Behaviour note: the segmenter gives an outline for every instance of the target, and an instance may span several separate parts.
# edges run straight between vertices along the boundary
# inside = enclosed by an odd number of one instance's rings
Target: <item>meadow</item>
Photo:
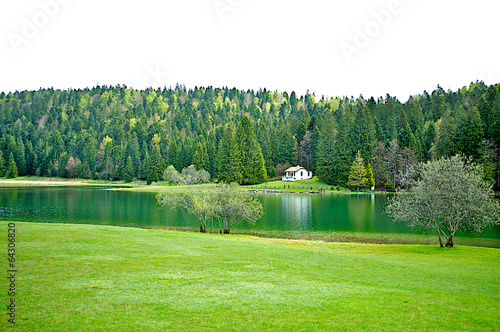
[[[500,250],[467,246],[444,248],[432,245],[386,245],[260,238],[247,235],[224,235],[92,225],[44,224],[15,222],[17,283],[16,300],[16,326],[10,325],[5,314],[0,323],[1,330],[36,331],[260,331],[416,331],[497,331],[500,324]],[[3,220],[0,224],[5,236],[0,237],[0,246],[7,252],[7,222]],[[1,301],[7,303],[7,282],[4,278]],[[2,268],[7,269],[6,259]]]

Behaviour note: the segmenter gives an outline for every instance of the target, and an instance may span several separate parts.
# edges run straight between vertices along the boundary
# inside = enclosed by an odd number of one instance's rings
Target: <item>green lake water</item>
[[[159,208],[155,198],[155,193],[145,192],[112,191],[88,187],[0,187],[0,220],[60,223],[70,223],[133,226],[148,226],[197,227],[197,221],[186,212]],[[236,225],[234,229],[250,230],[305,231],[331,231],[371,233],[417,233],[400,224],[395,224],[386,216],[382,215],[387,196],[383,194],[352,194],[348,195],[318,194],[255,194],[263,204],[265,215],[252,226],[244,224]],[[500,240],[500,226],[481,233],[480,238],[486,238]],[[474,236],[466,233],[461,236]]]

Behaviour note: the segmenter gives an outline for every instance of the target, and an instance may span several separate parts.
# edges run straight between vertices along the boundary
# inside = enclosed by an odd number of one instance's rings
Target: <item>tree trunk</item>
[[[444,247],[443,246],[442,240],[439,228],[437,228],[439,241],[440,247]]]
[[[448,239],[445,245],[447,247],[453,247],[453,234],[451,234],[448,238]]]

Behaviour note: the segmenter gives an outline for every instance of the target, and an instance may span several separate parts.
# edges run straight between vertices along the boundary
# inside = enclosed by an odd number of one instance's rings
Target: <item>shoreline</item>
[[[200,188],[204,189],[217,184],[213,183],[194,185],[176,185],[172,186],[159,183],[154,183],[148,186],[145,181],[141,181],[126,183],[122,181],[97,180],[83,179],[68,179],[55,177],[50,178],[30,176],[28,177],[19,177],[14,179],[0,178],[0,187],[27,187],[48,186],[61,187],[65,186],[84,187],[96,186],[105,187],[104,190],[147,192],[157,192],[167,190],[175,192],[193,188]],[[251,193],[276,194],[364,194],[389,194],[385,191],[360,191],[321,189],[313,188],[313,190],[298,187],[285,189],[267,189],[250,185],[251,186],[241,186],[242,189]]]

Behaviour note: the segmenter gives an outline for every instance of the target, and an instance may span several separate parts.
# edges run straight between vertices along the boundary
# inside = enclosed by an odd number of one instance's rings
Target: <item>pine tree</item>
[[[131,182],[135,176],[134,164],[133,163],[131,156],[129,155],[127,159],[126,164],[124,170],[124,181],[127,182]]]
[[[375,186],[375,181],[371,165],[370,163],[367,163],[366,170],[366,182],[367,186],[371,188]]]
[[[22,176],[26,175],[26,163],[25,150],[25,146],[23,143],[22,139],[18,138],[17,143],[17,153],[15,157],[16,165],[18,169],[18,174]]]
[[[197,170],[205,169],[206,165],[206,152],[203,145],[202,144],[200,140],[196,145],[192,160],[192,164],[194,165]]]
[[[33,146],[31,140],[27,140],[26,147],[26,174],[29,175],[33,175],[35,174],[36,166],[36,154],[33,148]]]
[[[401,112],[400,121],[400,128],[398,136],[398,141],[400,145],[401,148],[410,148],[415,149],[415,138],[408,121],[405,113],[404,110]]]
[[[134,132],[126,147],[124,156],[125,160],[123,162],[124,165],[126,165],[128,157],[130,156],[131,157],[134,174],[133,176],[134,178],[139,171],[140,169],[140,160],[139,145],[137,136],[135,132]]]
[[[7,167],[5,159],[3,157],[3,152],[4,151],[0,150],[0,177],[4,176],[7,170]]]
[[[242,178],[241,153],[234,133],[234,127],[232,123],[227,123],[224,129],[222,141],[219,144],[217,160],[217,176],[220,181],[227,183],[236,182],[241,184]]]
[[[178,148],[177,143],[175,139],[171,139],[173,140],[170,142],[167,154],[167,164],[172,165],[175,167],[177,164],[177,160]]]
[[[266,171],[264,158],[250,119],[246,116],[244,116],[238,125],[236,133],[236,139],[237,139],[241,156],[242,178],[242,184],[255,184],[263,182],[267,179],[267,175]]]
[[[348,181],[350,166],[354,157],[352,141],[350,135],[351,132],[350,127],[349,115],[342,114],[338,129],[336,141],[332,158],[333,167],[332,184],[338,184],[336,185],[346,186]]]
[[[349,187],[356,187],[358,192],[360,187],[365,187],[367,184],[367,175],[366,168],[364,164],[364,160],[359,150],[355,159],[352,163],[350,169],[348,183]]]
[[[459,151],[468,156],[471,156],[475,162],[480,162],[482,158],[482,144],[484,136],[480,115],[477,107],[473,106],[464,114],[463,114],[461,119],[457,128],[457,147]]]
[[[356,108],[355,117],[352,123],[350,136],[351,138],[351,147],[352,151],[359,151],[364,159],[369,161],[372,157],[375,149],[376,143],[376,136],[375,125],[373,119],[370,114],[368,110],[358,105]]]
[[[139,169],[140,176],[138,177],[144,181],[147,177],[148,172],[149,168],[149,154],[146,142],[143,141],[142,147],[141,150],[141,163]]]
[[[9,158],[10,163],[7,171],[7,177],[10,178],[14,178],[18,176],[18,170],[12,153],[11,151]]]
[[[163,167],[163,159],[161,155],[159,146],[160,138],[158,134],[155,134],[151,141],[151,151],[149,163],[149,169],[147,177],[147,183],[148,185],[154,182],[158,182],[162,177],[164,168]]]
[[[324,130],[320,132],[318,148],[317,157],[317,172],[320,179],[329,184],[335,184],[335,171],[336,165],[334,159],[336,148],[336,131],[332,123],[332,126],[324,128]],[[316,128],[318,133],[319,131],[318,126]]]
[[[149,173],[150,162],[149,153],[150,152],[146,151],[141,167],[141,179],[146,180]]]
[[[295,142],[293,135],[289,132],[287,128],[283,127],[279,136],[278,147],[278,162],[283,164],[287,162],[291,164],[295,164],[294,152]]]

